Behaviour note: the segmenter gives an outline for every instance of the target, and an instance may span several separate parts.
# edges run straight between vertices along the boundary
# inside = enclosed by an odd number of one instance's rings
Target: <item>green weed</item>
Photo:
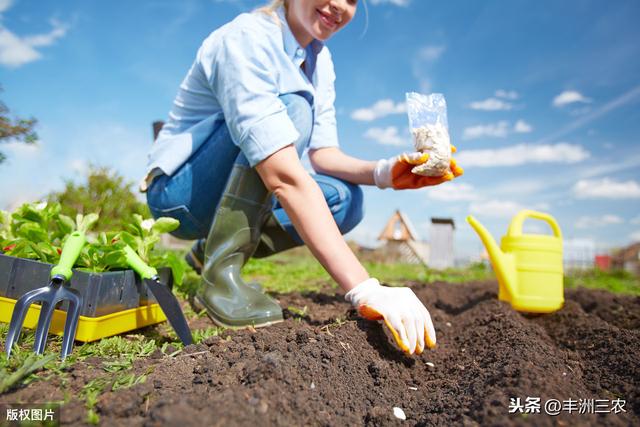
[[[208,338],[214,336],[218,336],[225,329],[220,327],[213,326],[205,329],[201,329],[192,331],[193,340],[195,344],[201,343]]]
[[[109,382],[109,380],[105,377],[99,377],[88,382],[83,388],[80,395],[85,402],[85,407],[87,410],[87,423],[94,425],[99,424],[99,416],[95,411],[95,406],[97,403],[99,397],[105,389]]]

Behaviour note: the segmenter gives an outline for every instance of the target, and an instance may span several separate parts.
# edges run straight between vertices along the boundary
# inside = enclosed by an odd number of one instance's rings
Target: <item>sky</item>
[[[372,247],[389,217],[399,208],[410,219],[421,240],[429,241],[431,217],[454,219],[456,258],[475,258],[483,247],[464,217],[474,215],[497,239],[505,234],[511,218],[522,208],[550,213],[558,222],[566,242],[586,242],[602,253],[640,240],[640,13],[638,0],[446,0],[360,0],[355,20],[328,41],[336,69],[337,117],[341,148],[348,154],[372,161],[413,150],[405,104],[405,92],[442,93],[446,97],[449,132],[465,175],[440,186],[411,191],[396,191],[365,187],[365,219],[346,237]],[[0,99],[19,117],[37,117],[40,142],[34,147],[10,142],[0,145],[8,160],[0,166],[0,209],[11,209],[62,188],[65,180],[83,181],[89,164],[108,166],[135,183],[142,177],[152,139],[151,122],[165,119],[177,90],[202,40],[219,26],[264,2],[248,0],[174,0],[134,1],[61,0],[53,2],[29,0],[0,0]],[[551,228],[537,220],[526,220],[525,232],[547,234]]]

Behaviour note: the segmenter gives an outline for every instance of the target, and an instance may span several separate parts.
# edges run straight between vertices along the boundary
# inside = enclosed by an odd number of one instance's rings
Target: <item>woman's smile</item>
[[[316,9],[316,11],[319,16],[320,20],[324,26],[331,30],[335,30],[336,29],[338,25],[338,21],[335,20],[332,15],[324,13],[320,10]]]

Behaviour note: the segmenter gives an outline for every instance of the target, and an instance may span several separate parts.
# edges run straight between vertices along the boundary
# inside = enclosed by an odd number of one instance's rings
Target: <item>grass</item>
[[[618,293],[636,295],[640,295],[640,278],[625,271],[618,271],[606,272],[596,269],[591,269],[587,270],[578,270],[570,272],[565,275],[565,287],[570,288],[582,287],[594,289],[603,289],[614,293]]]
[[[298,248],[266,259],[251,259],[243,270],[244,278],[248,281],[258,281],[268,291],[282,293],[316,291],[328,287],[338,289],[330,276],[306,248]],[[482,264],[475,264],[465,268],[454,268],[441,271],[427,268],[423,265],[398,263],[384,263],[363,261],[363,265],[370,275],[389,285],[403,285],[409,282],[419,282],[424,283],[443,282],[456,283],[480,280],[485,280],[493,278],[493,272]]]
[[[306,248],[298,248],[264,259],[251,259],[243,269],[243,278],[247,281],[257,281],[268,291],[282,293],[317,291],[328,288],[337,289],[337,286],[325,270]],[[463,283],[472,281],[495,280],[495,275],[490,266],[482,263],[475,263],[463,268],[453,268],[442,270],[434,270],[418,264],[386,263],[363,261],[364,266],[370,275],[389,285],[405,285],[409,283],[433,283],[437,282],[454,283]],[[566,271],[564,281],[566,288],[582,287],[607,290],[612,292],[636,295],[640,295],[640,278],[626,272],[605,272],[595,269]],[[183,284],[178,286],[178,292],[184,296],[194,295],[201,279],[194,271],[187,271]]]
[[[86,423],[97,424],[100,419],[94,408],[101,393],[131,387],[145,381],[151,369],[138,376],[132,371],[133,361],[138,358],[147,357],[157,350],[171,357],[176,355],[182,351],[182,343],[177,339],[162,343],[153,336],[152,328],[148,328],[147,332],[150,336],[139,334],[131,334],[124,336],[115,336],[77,346],[65,360],[59,358],[62,337],[50,335],[45,354],[40,356],[33,354],[34,330],[24,330],[18,344],[14,346],[11,357],[7,358],[4,352],[0,353],[0,394],[8,392],[15,388],[40,380],[45,381],[55,376],[60,378],[66,402],[72,397],[67,388],[70,383],[66,368],[90,357],[100,357],[102,363],[95,378],[87,383],[76,397],[84,402],[87,412]],[[213,327],[200,331],[194,331],[194,341],[198,343],[210,336],[219,334],[222,329]],[[0,322],[0,339],[5,340],[9,326]]]

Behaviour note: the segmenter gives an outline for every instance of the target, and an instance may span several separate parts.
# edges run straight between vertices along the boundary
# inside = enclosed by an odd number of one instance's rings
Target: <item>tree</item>
[[[99,220],[92,229],[96,231],[103,231],[123,229],[124,224],[133,221],[133,214],[137,213],[146,218],[151,216],[146,204],[138,200],[131,189],[133,183],[127,181],[115,171],[111,171],[106,167],[99,167],[90,165],[86,183],[76,184],[69,180],[65,181],[64,191],[51,193],[48,197],[48,201],[61,203],[62,213],[75,218],[76,213],[99,213]]]
[[[33,144],[39,139],[34,129],[37,122],[34,118],[29,119],[15,118],[11,118],[9,108],[0,100],[0,143],[16,141],[28,144]],[[0,151],[0,163],[6,160],[6,156]],[[0,92],[2,92],[2,88],[0,85]]]

